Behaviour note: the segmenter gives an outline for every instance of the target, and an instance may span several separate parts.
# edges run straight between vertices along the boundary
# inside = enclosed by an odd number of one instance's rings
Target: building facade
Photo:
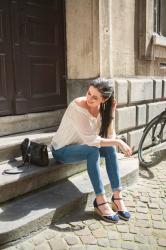
[[[58,124],[68,103],[74,98],[85,94],[88,80],[101,76],[112,79],[115,87],[115,95],[118,102],[115,123],[117,133],[125,135],[129,144],[137,149],[141,134],[146,123],[166,107],[166,34],[165,25],[166,3],[162,0],[73,0],[51,0],[47,1],[31,0],[1,0],[0,5],[1,14],[0,45],[1,56],[0,89],[0,121],[3,125],[0,132],[0,136],[46,127],[51,127]]]
[[[86,0],[88,1],[66,0],[67,22],[67,59],[68,79],[67,83],[68,91],[68,100],[72,100],[75,96],[80,95],[86,85],[84,80],[100,76],[113,79],[115,87],[115,95],[118,102],[118,107],[116,113],[115,127],[118,134],[123,134],[126,138],[129,144],[137,150],[140,138],[143,130],[145,126],[153,117],[166,108],[166,40],[165,25],[166,21],[165,17],[166,9],[166,5],[165,1],[143,0],[138,1],[128,0],[120,0],[116,1],[110,0]]]

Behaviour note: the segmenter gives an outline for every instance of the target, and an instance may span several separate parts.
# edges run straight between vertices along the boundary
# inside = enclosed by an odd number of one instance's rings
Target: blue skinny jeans
[[[55,150],[52,146],[52,154],[53,156],[56,160],[57,161],[61,163],[73,163],[78,162],[82,160],[87,160],[87,170],[94,190],[96,195],[100,195],[105,193],[104,187],[100,171],[100,157],[104,157],[105,159],[106,168],[108,176],[110,181],[111,187],[113,192],[117,190],[121,190],[122,189],[121,182],[119,174],[119,167],[115,148],[113,146],[107,147],[102,147],[100,148],[93,146],[75,144],[71,144],[57,150]]]

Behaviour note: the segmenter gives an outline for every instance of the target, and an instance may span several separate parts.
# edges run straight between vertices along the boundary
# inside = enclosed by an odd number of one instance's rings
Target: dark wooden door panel
[[[1,0],[0,3],[0,116],[5,115],[12,114],[13,112],[12,106],[13,86],[13,76],[12,61],[11,40],[10,29],[9,8],[8,1],[3,1]]]
[[[66,85],[64,77],[65,73],[65,60],[64,27],[64,1],[60,0],[49,1],[43,0],[20,0],[18,8],[20,9],[19,16],[16,12],[17,17],[14,25],[18,25],[20,30],[14,38],[15,40],[15,57],[16,65],[15,63],[16,81],[16,113],[23,113],[41,111],[50,110],[66,106]]]

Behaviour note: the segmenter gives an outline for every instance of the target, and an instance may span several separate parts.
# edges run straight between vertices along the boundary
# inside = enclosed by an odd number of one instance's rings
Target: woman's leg
[[[117,157],[117,155],[115,147],[111,147],[113,146],[109,147],[101,147],[100,150],[100,155],[105,158],[106,166],[107,171],[111,186],[113,193],[114,198],[116,199],[115,202],[120,210],[124,211],[125,210],[126,212],[126,208],[122,199],[122,196],[121,192],[122,188],[119,172],[119,165]],[[121,199],[119,199],[120,197]]]
[[[113,192],[122,190],[122,187],[119,172],[119,165],[118,161],[115,147],[111,146],[112,147],[101,147],[100,150],[100,156],[105,158],[106,168],[107,172]]]
[[[96,195],[96,200],[97,204],[100,204],[108,201],[106,199],[104,187],[100,171],[100,153],[98,148],[86,145],[81,145],[75,144],[73,145],[69,145],[57,150],[52,149],[52,153],[54,158],[58,161],[62,163],[73,163],[78,162],[82,160],[87,160],[87,170],[94,190]],[[107,203],[99,207],[101,211],[101,212],[106,215],[114,214],[112,210],[108,204]]]
[[[87,160],[87,170],[93,187],[96,194],[96,195],[100,195],[105,193],[105,192],[101,175],[100,170],[100,156],[99,149],[96,147],[86,145],[72,144],[74,145],[69,145],[62,148],[58,150],[52,150],[53,157],[58,161],[62,163],[73,163],[78,162],[82,160]]]

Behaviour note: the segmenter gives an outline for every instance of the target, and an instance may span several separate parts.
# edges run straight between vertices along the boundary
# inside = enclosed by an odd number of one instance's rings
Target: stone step
[[[79,207],[85,205],[88,198],[93,194],[93,190],[88,176],[87,171],[86,171],[79,174],[71,177],[61,183],[57,183],[54,185],[45,189],[39,190],[30,194],[28,194],[12,201],[1,204],[0,211],[0,245],[2,245],[29,235],[33,232],[37,231],[45,227],[54,222],[60,218],[74,209],[79,209]],[[136,158],[132,158],[128,159],[120,159],[120,175],[124,186],[128,186],[135,182],[138,176],[138,162]],[[110,190],[109,180],[108,179],[105,168],[101,166],[101,173],[103,177],[103,180],[106,191]]]
[[[52,138],[54,134],[57,129],[57,127],[49,127],[51,128],[36,130],[22,133],[18,134],[0,137],[0,162],[9,160],[15,158],[19,157],[21,155],[20,146],[21,143],[26,137],[31,139],[31,140],[48,144],[50,144]]]
[[[0,125],[1,123],[0,130],[0,136],[2,136],[19,133],[27,131],[30,131],[45,128],[53,127],[59,125],[65,110],[66,109],[58,109],[60,110],[45,112],[35,113],[31,113],[23,115],[8,116],[0,117]]]
[[[22,167],[23,173],[15,174],[4,174],[4,170],[7,169],[16,169],[16,166],[20,165],[22,161],[18,157],[17,161],[11,162],[12,163],[6,162],[0,165],[0,203],[4,202],[8,200],[40,188],[46,185],[68,178],[68,177],[81,172],[81,171],[85,170],[86,166],[83,161],[77,164],[57,164],[55,160],[53,158],[51,152],[49,152],[49,160],[50,158],[49,166],[43,167],[36,166],[31,164],[30,166],[26,165]]]

